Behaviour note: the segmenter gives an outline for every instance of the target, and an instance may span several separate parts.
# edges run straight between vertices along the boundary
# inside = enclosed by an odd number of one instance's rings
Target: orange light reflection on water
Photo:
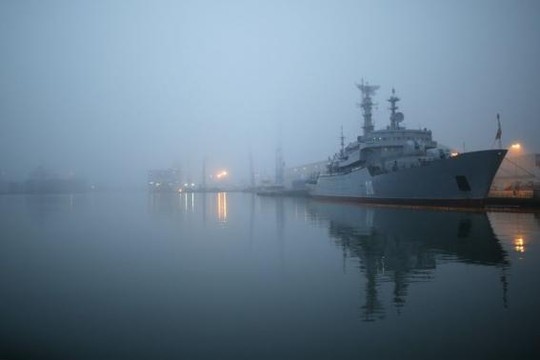
[[[225,222],[227,219],[227,193],[223,192],[219,192],[217,195],[217,202],[218,220],[221,222]]]
[[[516,252],[523,253],[525,252],[525,243],[523,237],[518,235],[518,236],[514,238],[514,248]]]

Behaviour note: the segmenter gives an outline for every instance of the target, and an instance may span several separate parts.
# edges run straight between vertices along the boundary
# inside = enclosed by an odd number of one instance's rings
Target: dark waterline
[[[536,213],[480,213],[373,207],[285,198],[264,198],[242,193],[196,194],[131,194],[40,195],[8,195],[0,197],[1,232],[0,253],[0,359],[94,359],[131,358],[243,359],[470,358],[537,358],[540,354],[540,286],[537,279],[540,268],[540,215]]]

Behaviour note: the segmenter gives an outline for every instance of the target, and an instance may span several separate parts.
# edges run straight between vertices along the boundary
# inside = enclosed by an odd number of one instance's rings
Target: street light
[[[510,144],[508,155],[510,156],[517,157],[523,154],[524,152],[524,148],[522,144],[518,142],[517,142]]]
[[[219,179],[226,177],[228,174],[228,172],[224,170],[225,171],[222,171],[215,176]]]

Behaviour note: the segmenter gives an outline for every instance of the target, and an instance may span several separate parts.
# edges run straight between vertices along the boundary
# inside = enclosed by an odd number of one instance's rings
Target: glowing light
[[[455,157],[459,155],[459,153],[457,152],[451,152],[450,156],[453,157]]]
[[[525,251],[525,245],[523,237],[518,237],[514,239],[514,247],[515,251],[522,253],[526,252]]]
[[[521,148],[521,144],[519,143],[515,143],[511,145],[511,148],[514,150],[520,150]]]
[[[228,174],[228,172],[226,171],[222,171],[215,176],[219,179],[220,179],[227,176]]]

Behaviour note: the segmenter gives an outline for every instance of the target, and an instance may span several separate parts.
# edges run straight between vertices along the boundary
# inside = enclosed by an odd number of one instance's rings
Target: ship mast
[[[275,181],[275,185],[282,186],[284,185],[284,168],[285,164],[283,158],[283,154],[281,146],[279,146],[276,150],[276,158]]]
[[[403,114],[401,112],[397,112],[398,108],[399,107],[395,104],[401,99],[395,95],[395,90],[393,87],[391,97],[386,101],[390,102],[390,105],[391,114],[390,118],[391,122],[390,129],[394,130],[398,130],[400,128],[399,124],[404,118]]]
[[[278,133],[278,145],[276,151],[276,155],[275,162],[276,160],[275,175],[275,185],[282,186],[284,185],[284,170],[285,164],[283,158],[283,153],[281,143],[281,124],[279,124]]]
[[[341,148],[340,149],[340,157],[343,158],[345,153],[344,149],[345,143],[345,138],[343,132],[343,126],[341,126],[340,144]]]
[[[375,85],[370,85],[362,80],[361,84],[357,84],[358,89],[362,92],[362,101],[359,105],[363,111],[363,115],[364,123],[362,127],[363,131],[363,135],[365,136],[373,131],[374,127],[372,119],[372,113],[373,103],[370,97],[375,94],[376,90],[380,87]]]
[[[249,153],[249,157],[250,175],[250,185],[252,190],[255,189],[255,185],[256,183],[255,178],[255,174],[253,160],[253,155],[251,149],[250,149]]]

